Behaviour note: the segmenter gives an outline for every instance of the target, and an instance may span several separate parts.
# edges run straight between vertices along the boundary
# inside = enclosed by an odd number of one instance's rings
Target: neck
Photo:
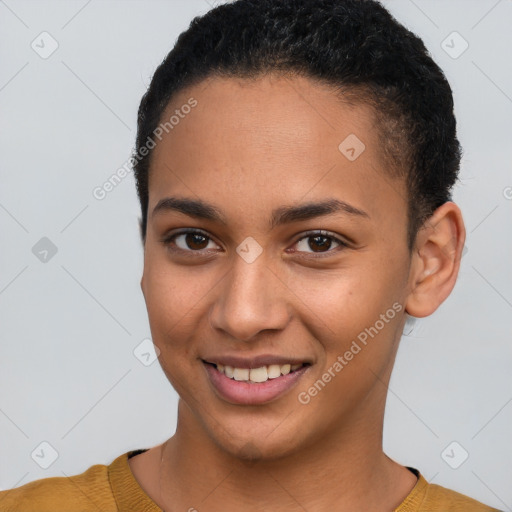
[[[269,508],[276,512],[301,508],[321,512],[335,509],[341,512],[360,510],[393,510],[403,501],[416,482],[416,476],[387,457],[382,451],[382,429],[383,407],[375,421],[369,422],[367,413],[353,419],[351,425],[333,432],[287,456],[272,460],[264,459],[243,460],[227,452],[214,443],[185,404],[180,401],[176,434],[166,443],[161,465],[162,500],[166,505],[165,510],[206,510],[210,512],[244,510],[248,512]]]

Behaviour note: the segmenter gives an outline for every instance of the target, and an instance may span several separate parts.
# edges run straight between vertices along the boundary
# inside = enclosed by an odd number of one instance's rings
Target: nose
[[[222,330],[236,340],[246,342],[253,340],[261,331],[276,330],[284,330],[291,317],[291,306],[288,299],[292,294],[275,269],[270,267],[263,254],[250,264],[237,255],[232,267],[224,277],[217,288],[217,296],[210,310],[209,317],[212,328]]]

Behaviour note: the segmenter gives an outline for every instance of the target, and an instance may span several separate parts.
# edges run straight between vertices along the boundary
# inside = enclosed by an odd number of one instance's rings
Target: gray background
[[[193,17],[211,8],[207,0],[137,1],[26,1],[0,0],[0,172],[0,319],[0,488],[8,489],[44,477],[76,474],[97,463],[107,464],[126,450],[155,446],[174,433],[177,398],[156,360],[145,354],[150,331],[139,283],[144,263],[137,225],[139,208],[131,173],[101,201],[94,198],[93,189],[101,185],[127,161],[134,143],[137,107],[154,70]],[[512,330],[511,228],[512,192],[512,70],[510,64],[512,5],[511,0],[396,0],[383,2],[399,20],[423,39],[454,89],[460,141],[465,149],[460,182],[453,194],[463,213],[467,229],[467,249],[454,292],[433,316],[417,321],[411,334],[403,337],[391,383],[385,422],[384,446],[388,454],[400,463],[417,467],[429,481],[450,487],[504,510],[511,510]],[[52,49],[47,31],[59,46],[47,59],[36,53]],[[460,55],[465,39],[470,46]]]

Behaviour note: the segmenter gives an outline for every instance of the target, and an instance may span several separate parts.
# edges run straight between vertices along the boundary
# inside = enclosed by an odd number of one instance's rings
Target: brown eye
[[[208,244],[207,242],[207,238],[203,235],[195,233],[189,233],[187,234],[183,234],[185,244],[188,248],[198,250],[205,249]]]
[[[294,244],[298,247],[298,252],[313,253],[330,253],[339,252],[334,250],[338,247],[348,247],[348,244],[333,235],[326,232],[317,232],[308,233]],[[335,244],[333,249],[333,244]]]
[[[322,252],[330,248],[332,244],[332,239],[328,237],[321,235],[323,236],[308,237],[307,240],[309,240],[308,245],[314,252]]]
[[[201,252],[212,248],[210,244],[216,245],[207,235],[200,231],[196,230],[186,230],[171,235],[164,238],[162,242],[172,250],[174,251],[189,252]]]

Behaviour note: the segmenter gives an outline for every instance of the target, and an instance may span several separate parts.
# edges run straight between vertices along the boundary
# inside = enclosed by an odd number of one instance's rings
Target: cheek
[[[144,276],[145,280],[144,293],[150,320],[159,325],[159,331],[165,327],[169,330],[189,317],[196,315],[202,299],[207,293],[210,286],[208,275],[198,267],[186,266],[181,267],[170,262],[164,251],[155,250],[147,251],[145,259]]]
[[[355,274],[347,270],[346,274],[335,277],[331,275],[320,282],[311,283],[307,294],[296,285],[297,295],[303,294],[304,302],[302,321],[310,323],[309,327],[316,339],[321,342],[326,353],[328,364],[350,349],[354,341],[362,347],[354,359],[368,362],[374,358],[384,357],[392,348],[396,326],[399,321],[402,308],[399,291],[388,284],[392,280],[376,272],[359,272]],[[371,345],[376,345],[372,350],[366,350]],[[352,350],[358,351],[357,345]]]
[[[145,295],[149,321],[153,342],[159,351],[158,361],[161,367],[171,385],[181,397],[189,397],[195,393],[195,381],[191,377],[197,369],[192,366],[199,364],[191,338],[197,327],[197,322],[193,317],[193,304],[189,304],[178,279],[169,272],[150,272],[146,282]]]
[[[320,272],[301,272],[288,281],[289,288],[297,299],[296,304],[300,311],[303,321],[307,321],[313,329],[318,331],[318,339],[342,338],[346,338],[354,329],[363,322],[369,310],[373,308],[371,301],[376,298],[368,295],[367,285],[353,269],[346,268],[338,271]]]
[[[160,361],[170,364],[178,357],[187,356],[191,348],[190,337],[198,326],[198,314],[200,295],[191,285],[193,280],[184,280],[185,278],[169,266],[165,268],[150,265],[145,275],[145,298],[153,341],[160,351]]]

